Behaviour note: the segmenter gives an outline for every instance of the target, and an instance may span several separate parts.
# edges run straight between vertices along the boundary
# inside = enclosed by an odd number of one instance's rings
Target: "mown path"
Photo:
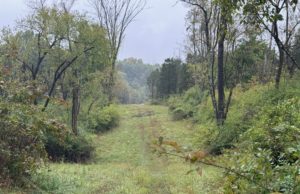
[[[176,141],[182,145],[193,149],[192,143],[194,135],[193,126],[187,121],[174,122],[169,117],[167,108],[160,106],[138,105],[129,105],[127,106],[120,106],[120,111],[122,118],[120,126],[110,132],[100,135],[94,135],[90,138],[95,144],[97,148],[96,153],[96,158],[93,164],[51,164],[49,168],[41,171],[39,177],[39,182],[43,182],[40,189],[51,191],[56,194],[61,193],[66,194],[70,193],[87,194],[100,194],[102,193],[113,194],[179,194],[218,193],[218,185],[215,181],[219,173],[216,169],[208,167],[203,167],[203,173],[201,177],[197,172],[186,175],[188,171],[196,167],[187,163],[183,160],[179,158],[168,156],[160,156],[154,152],[152,146],[154,141],[160,136],[170,140]]]

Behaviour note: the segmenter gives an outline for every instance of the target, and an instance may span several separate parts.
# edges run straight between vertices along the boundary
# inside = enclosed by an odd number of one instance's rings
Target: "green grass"
[[[101,135],[89,135],[96,146],[96,155],[94,161],[89,164],[51,164],[46,168],[41,169],[37,175],[33,177],[33,181],[37,184],[39,188],[28,193],[38,194],[43,193],[67,194],[71,193],[80,194],[99,194],[103,193],[108,194],[165,194],[172,193],[176,194],[221,193],[220,189],[220,178],[221,172],[216,169],[211,167],[203,166],[203,173],[201,177],[197,172],[186,175],[188,171],[196,167],[185,162],[183,159],[170,156],[160,156],[152,150],[152,142],[161,136],[169,140],[175,141],[189,149],[198,149],[193,146],[193,140],[195,131],[192,125],[187,121],[182,121],[178,122],[172,121],[169,117],[167,108],[162,106],[138,105],[128,105],[119,107],[122,117],[120,127]]]

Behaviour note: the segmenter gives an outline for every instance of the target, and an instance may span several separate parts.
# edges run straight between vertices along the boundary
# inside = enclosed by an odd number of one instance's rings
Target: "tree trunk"
[[[208,14],[205,10],[204,12],[205,24],[205,32],[207,52],[208,64],[209,65],[208,69],[210,69],[210,72],[208,76],[209,81],[210,89],[209,89],[212,102],[215,114],[216,120],[218,117],[218,109],[215,92],[214,69],[215,57],[215,53],[214,49],[212,45],[211,37],[209,32],[209,28],[210,18],[209,19]]]
[[[226,34],[225,29],[226,31],[226,21],[223,17],[221,20],[221,22],[220,37],[218,43],[218,87],[218,106],[217,123],[218,125],[222,125],[224,124],[225,116],[225,101],[224,82],[224,45]]]
[[[153,102],[154,98],[154,86],[155,88],[154,84],[154,80],[151,84],[151,99]]]
[[[261,83],[266,84],[269,80],[270,82],[270,75],[272,75],[272,69],[271,71],[272,67],[270,58],[271,56],[271,52],[270,52],[272,48],[272,36],[270,36],[270,39],[269,44],[270,45],[266,46],[264,56],[264,62],[263,69],[261,74],[261,78],[260,79]]]
[[[114,52],[111,62],[111,69],[108,86],[108,96],[110,105],[112,102],[113,104],[113,100],[114,96],[113,91],[115,84],[115,69],[117,58],[117,53],[119,52],[115,51],[112,51],[113,54]]]
[[[295,71],[295,67],[293,63],[288,63],[288,67],[289,75],[290,78],[293,78]]]
[[[72,124],[72,130],[75,135],[78,135],[78,129],[77,125],[78,121],[78,117],[80,108],[80,88],[77,84],[76,86],[74,86],[72,93],[73,93],[72,106],[72,121],[71,126]]]
[[[51,98],[52,94],[54,91],[55,86],[58,79],[56,78],[55,78],[48,93],[48,95],[43,108],[42,111],[45,111],[48,106],[50,101],[50,96]]]
[[[32,80],[33,86],[32,90],[33,94],[36,94],[37,83],[36,85],[37,81],[37,79],[36,81],[37,77],[36,74],[32,74]],[[33,103],[34,105],[38,105],[38,96],[35,95],[34,98]]]
[[[278,46],[279,50],[279,62],[275,78],[275,88],[278,89],[279,89],[280,83],[282,72],[283,67],[284,63],[284,52],[280,46]]]
[[[289,1],[284,2],[286,3],[286,30],[285,28],[286,34],[286,38],[285,47],[287,52],[289,52],[290,49],[289,48],[290,44],[289,46],[289,37],[290,39],[289,30]],[[286,57],[285,62],[287,66],[290,78],[292,78],[294,74],[294,64],[290,62],[290,59],[288,55],[284,56]]]
[[[89,106],[87,114],[89,115],[93,107],[93,106],[99,98],[100,97],[96,97],[96,99],[95,97]]]
[[[60,90],[61,88],[61,93],[63,100],[65,100],[66,101],[68,97],[68,92],[66,87],[65,86],[65,73],[64,72],[62,76],[61,77],[61,78],[60,87],[61,85]]]
[[[113,101],[113,96],[114,80],[114,68],[112,68],[109,76],[108,91],[108,96],[110,105]]]

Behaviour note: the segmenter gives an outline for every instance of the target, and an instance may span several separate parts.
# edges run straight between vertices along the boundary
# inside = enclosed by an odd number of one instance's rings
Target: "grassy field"
[[[160,156],[152,150],[153,141],[162,136],[166,139],[176,141],[185,147],[185,149],[198,149],[193,146],[194,129],[192,125],[187,121],[182,121],[178,122],[172,121],[169,117],[167,108],[162,106],[138,105],[119,106],[122,117],[120,126],[108,133],[100,135],[89,135],[96,146],[95,160],[89,164],[51,164],[47,167],[40,170],[33,180],[37,186],[36,191],[28,192],[36,194],[45,193],[66,194],[70,193],[81,194],[144,194],[167,194],[171,193],[178,194],[188,194],[221,193],[220,189],[220,172],[215,168],[203,166],[202,176],[195,172],[187,174],[187,172],[197,167],[186,163],[183,159],[170,156]]]

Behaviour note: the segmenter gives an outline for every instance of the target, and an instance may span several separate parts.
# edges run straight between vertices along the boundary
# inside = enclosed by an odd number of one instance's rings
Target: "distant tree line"
[[[136,104],[143,103],[148,100],[149,96],[149,91],[147,87],[147,79],[152,71],[158,67],[154,65],[146,64],[140,59],[128,58],[117,62],[116,68],[118,72],[118,74],[114,88],[114,95],[118,101],[123,104]]]
[[[193,85],[191,77],[192,77],[187,64],[182,62],[180,59],[170,58],[166,59],[164,63],[162,64],[160,68],[158,68],[151,73],[147,80],[147,84],[150,92],[150,96],[152,100],[159,99],[163,99],[175,94],[181,94]]]

